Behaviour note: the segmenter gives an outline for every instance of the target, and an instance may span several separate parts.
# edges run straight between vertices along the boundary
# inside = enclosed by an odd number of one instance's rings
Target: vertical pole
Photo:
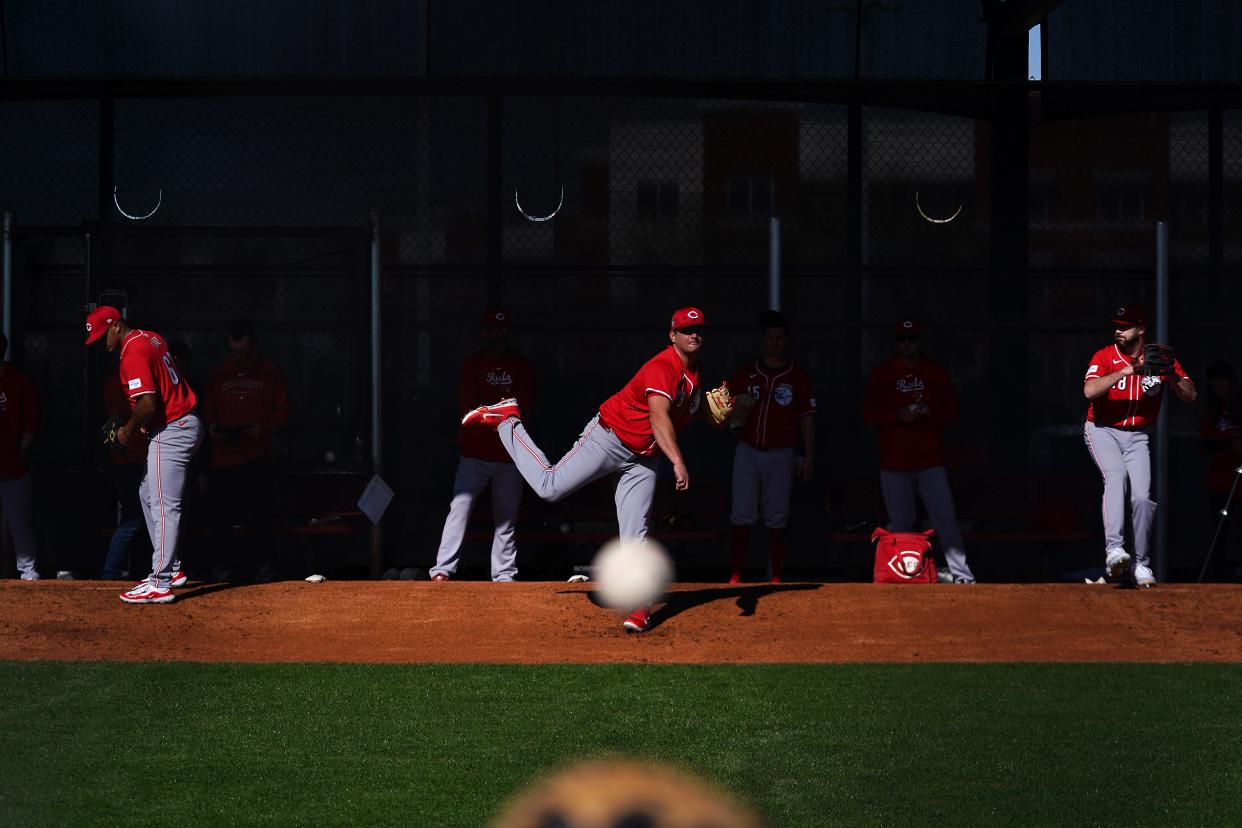
[[[3,304],[2,331],[9,343],[13,344],[12,317],[13,287],[12,282],[12,239],[13,213],[6,210],[3,214],[3,248],[2,259],[3,281]],[[0,360],[5,355],[0,354]]]
[[[1156,427],[1155,498],[1157,505],[1154,530],[1153,548],[1155,559],[1157,582],[1166,581],[1168,571],[1167,520],[1168,508],[1168,413],[1158,418]],[[1169,285],[1168,252],[1169,226],[1165,220],[1156,223],[1156,322],[1155,341],[1163,343],[1168,343],[1169,327]]]
[[[1224,190],[1223,107],[1214,98],[1209,113],[1208,160],[1209,191],[1207,208],[1208,222],[1208,251],[1209,273],[1208,296],[1221,296],[1224,274]]]
[[[768,280],[769,296],[769,309],[776,310],[781,310],[781,253],[780,244],[781,223],[779,217],[771,217],[769,225],[769,276]]]
[[[489,306],[497,306],[501,301],[501,273],[503,252],[502,189],[503,162],[502,151],[502,112],[503,100],[499,94],[492,93],[487,100],[487,226],[486,271],[486,301]]]
[[[377,210],[370,213],[371,225],[370,293],[371,305],[371,429],[372,459],[374,474],[381,475],[383,470],[382,368],[382,298],[381,269],[381,230],[380,215]],[[383,570],[383,533],[379,523],[372,525],[370,535],[370,564],[372,577],[377,579]]]
[[[847,300],[842,361],[846,374],[842,377],[848,399],[862,399],[864,376],[869,367],[863,364],[865,327],[869,314],[864,300],[863,269],[865,244],[864,238],[867,209],[864,194],[864,159],[862,105],[855,100],[849,103],[847,117],[847,217],[846,258]],[[865,441],[847,441],[845,462],[850,472],[861,467],[860,447]],[[839,406],[823,406],[833,418],[840,417]],[[832,422],[835,428],[848,428],[852,418]]]

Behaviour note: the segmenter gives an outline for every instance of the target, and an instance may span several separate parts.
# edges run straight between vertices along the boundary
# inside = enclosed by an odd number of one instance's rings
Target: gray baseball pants
[[[595,480],[612,473],[619,473],[614,495],[621,538],[642,540],[646,538],[648,519],[655,490],[657,458],[635,455],[608,429],[600,423],[598,413],[589,422],[571,449],[555,464],[550,463],[517,418],[506,419],[497,429],[501,442],[512,457],[519,472],[541,498],[550,502],[557,501]]]
[[[1102,427],[1087,421],[1084,431],[1085,443],[1104,480],[1102,507],[1106,549],[1124,548],[1124,528],[1126,512],[1126,487],[1128,479],[1131,518],[1134,535],[1134,565],[1150,567],[1150,533],[1157,505],[1150,497],[1151,475],[1148,433],[1144,432]]]
[[[3,509],[4,516],[9,525],[15,550],[16,565],[20,578],[24,580],[35,580],[40,577],[36,569],[36,550],[32,523],[31,492],[31,477],[28,473],[20,477],[0,481],[0,505]]]
[[[152,435],[148,450],[146,470],[139,487],[139,501],[142,507],[152,544],[152,572],[148,577],[155,587],[162,590],[169,590],[172,574],[181,566],[176,554],[181,518],[181,507],[189,463],[202,442],[202,427],[198,416],[192,412],[184,417],[167,425]]]
[[[491,552],[491,577],[496,582],[513,581],[517,573],[515,532],[522,491],[520,474],[514,464],[461,457],[455,477],[453,496],[444,527],[435,565],[429,572],[433,576],[437,574],[454,575],[459,564],[461,547],[467,530],[469,517],[477,498],[490,484],[494,525],[494,534]]]
[[[760,451],[746,442],[739,442],[735,451],[732,475],[732,503],[730,519],[732,524],[740,526],[754,526],[762,516],[765,527],[776,529],[784,528],[788,522],[795,471],[794,448],[789,448]]]
[[[881,471],[881,487],[891,524],[891,532],[914,532],[917,513],[916,494],[923,502],[933,527],[941,541],[951,575],[956,579],[975,580],[968,564],[962,536],[956,516],[954,503],[945,467],[939,466],[915,471]]]

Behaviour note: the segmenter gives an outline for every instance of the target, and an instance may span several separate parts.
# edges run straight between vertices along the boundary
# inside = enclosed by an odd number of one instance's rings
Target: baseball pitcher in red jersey
[[[677,491],[688,490],[691,477],[677,441],[677,434],[702,407],[698,356],[702,346],[706,321],[703,312],[692,306],[674,311],[668,331],[670,345],[650,359],[624,387],[602,404],[568,453],[553,465],[523,427],[518,403],[513,398],[475,409],[464,416],[462,425],[484,425],[494,427],[521,475],[542,499],[553,502],[606,475],[619,472],[614,495],[621,538],[645,540],[648,530],[648,518],[656,484],[657,448],[672,465]],[[650,627],[650,608],[638,608],[623,623],[629,632],[646,632]]]
[[[453,496],[445,523],[435,565],[430,571],[432,581],[448,581],[456,572],[471,510],[478,496],[490,485],[494,528],[491,556],[491,577],[494,582],[511,582],[517,576],[515,529],[521,501],[522,481],[517,468],[494,432],[462,425],[458,434],[460,457],[454,483]],[[483,314],[483,349],[469,357],[461,367],[458,386],[459,410],[462,415],[495,399],[514,399],[519,407],[529,413],[535,402],[535,375],[533,362],[508,346],[511,316],[506,310],[492,309]]]
[[[921,350],[922,324],[914,318],[899,319],[896,327],[897,353],[873,371],[865,391],[864,420],[877,429],[881,476],[881,487],[892,532],[913,532],[916,518],[916,495],[922,500],[931,522],[942,543],[952,583],[972,584],[976,581],[968,562],[943,457],[941,431],[958,420],[958,401],[948,372]]]
[[[131,328],[115,307],[102,306],[89,313],[86,320],[87,346],[103,338],[108,352],[120,350],[119,377],[131,409],[130,419],[116,432],[122,447],[134,440],[149,439],[145,473],[138,490],[152,544],[152,571],[148,577],[120,595],[121,601],[132,604],[169,603],[175,599],[172,587],[185,582],[176,556],[187,467],[202,441],[202,427],[194,409],[197,397],[180,375],[163,337],[153,332]]]
[[[1176,359],[1158,375],[1143,360],[1147,315],[1142,305],[1130,304],[1117,308],[1109,321],[1114,331],[1114,343],[1094,353],[1084,377],[1083,394],[1089,402],[1084,429],[1085,443],[1105,482],[1102,507],[1105,536],[1105,564],[1108,575],[1118,577],[1132,567],[1135,584],[1143,588],[1157,584],[1150,563],[1150,532],[1157,504],[1150,497],[1151,474],[1148,436],[1160,411],[1167,386],[1184,402],[1194,402],[1197,397],[1195,386]],[[1126,486],[1128,480],[1135,555],[1126,552],[1123,536],[1126,512]]]
[[[740,584],[752,528],[761,518],[768,530],[770,582],[780,584],[787,546],[785,535],[795,474],[804,482],[811,480],[815,451],[815,421],[816,403],[810,379],[800,366],[786,358],[788,322],[779,311],[768,310],[759,316],[759,327],[762,337],[762,356],[739,367],[728,384],[735,395],[748,394],[755,402],[741,428],[733,463],[731,520],[730,584]],[[800,436],[804,452],[800,465],[796,462],[795,450]]]

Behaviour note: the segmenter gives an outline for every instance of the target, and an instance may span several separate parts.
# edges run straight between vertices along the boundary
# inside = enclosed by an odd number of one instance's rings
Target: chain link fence
[[[715,383],[757,352],[756,315],[767,306],[770,218],[781,218],[782,296],[793,326],[796,357],[809,369],[819,394],[823,478],[871,480],[875,462],[857,398],[868,372],[892,352],[892,321],[908,313],[925,320],[928,348],[951,371],[962,399],[963,425],[950,436],[956,471],[985,476],[1011,383],[1023,383],[1030,433],[1015,433],[1036,473],[1094,475],[1078,437],[1085,406],[1079,390],[1086,360],[1111,334],[1102,322],[1119,302],[1154,302],[1154,222],[1171,224],[1172,341],[1193,375],[1214,359],[1233,359],[1242,250],[1242,112],[1223,113],[1223,256],[1212,267],[1210,120],[1207,111],[1115,116],[1039,124],[1029,131],[1029,270],[1013,278],[1028,320],[1011,333],[995,317],[1000,288],[993,274],[990,126],[973,118],[877,107],[861,108],[860,190],[851,198],[848,109],[820,103],[682,98],[505,97],[490,108],[486,97],[215,97],[118,99],[103,137],[98,101],[0,101],[0,207],[16,216],[16,354],[35,375],[45,400],[45,462],[72,464],[91,410],[80,331],[83,307],[106,288],[125,292],[133,319],[192,345],[199,382],[225,352],[224,326],[239,315],[256,321],[261,349],[285,368],[296,416],[280,450],[290,462],[309,463],[367,433],[367,230],[373,209],[382,221],[388,449],[405,519],[398,558],[423,563],[433,554],[455,467],[456,380],[460,361],[478,347],[481,313],[489,302],[507,306],[516,321],[513,344],[537,363],[541,401],[532,423],[551,454],[567,447],[596,406],[661,346],[668,313],[679,305],[702,305],[713,322],[705,356],[708,380]],[[1175,471],[1188,493],[1198,485],[1197,407],[1170,405]],[[697,474],[727,481],[731,455],[708,435],[686,436]],[[1022,364],[1011,365],[1005,343],[1009,332],[1027,342]],[[85,236],[103,231],[108,244],[91,260]],[[100,174],[105,146],[111,146],[111,179]],[[117,207],[99,189],[113,180]]]

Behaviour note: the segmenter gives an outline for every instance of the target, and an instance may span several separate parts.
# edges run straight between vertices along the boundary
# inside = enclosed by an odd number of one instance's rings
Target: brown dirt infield
[[[656,617],[656,628],[642,636],[624,634],[617,614],[593,605],[589,586],[556,583],[288,582],[259,586],[190,585],[168,606],[128,606],[117,600],[122,584],[94,581],[5,582],[0,585],[0,658],[57,660],[424,663],[431,662],[549,663],[970,662],[1123,662],[1242,661],[1242,587],[1226,585],[1166,585],[1143,591],[1100,585],[887,586],[870,584],[678,585]]]

